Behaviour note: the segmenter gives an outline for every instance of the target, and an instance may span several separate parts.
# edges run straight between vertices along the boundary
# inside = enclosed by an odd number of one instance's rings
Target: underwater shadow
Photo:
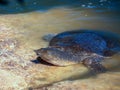
[[[11,2],[9,0],[0,0],[0,5],[7,5]],[[25,3],[25,0],[16,0],[16,2],[22,5]]]
[[[38,56],[35,60],[31,60],[32,63],[37,64],[41,64],[51,66],[56,66],[43,60],[39,57]]]
[[[81,79],[86,79],[92,77],[97,77],[98,74],[102,74],[101,73],[97,73],[93,71],[89,70],[89,71],[84,73],[81,75],[77,74],[79,75],[75,75],[71,77],[64,79],[61,81],[68,80],[72,80],[70,81],[74,80]],[[49,66],[57,66],[55,65],[54,65],[43,60],[39,57],[38,56],[35,60],[31,60],[32,63],[37,64],[41,64]]]

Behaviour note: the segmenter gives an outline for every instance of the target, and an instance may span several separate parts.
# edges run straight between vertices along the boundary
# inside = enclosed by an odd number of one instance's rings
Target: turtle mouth
[[[50,56],[42,55],[40,58],[44,61],[55,66],[61,66],[61,67],[64,67],[65,65],[61,65],[60,63],[57,63],[57,61],[56,60],[58,59],[53,57],[49,57]],[[56,59],[56,60],[55,59]]]
[[[59,65],[53,62],[52,59],[48,59],[44,57],[40,57],[42,60],[50,64],[55,66],[59,66]]]

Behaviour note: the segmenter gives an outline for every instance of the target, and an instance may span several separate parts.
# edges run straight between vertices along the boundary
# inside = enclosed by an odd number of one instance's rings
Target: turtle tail
[[[55,36],[57,35],[55,34],[47,34],[42,37],[43,40],[48,42],[52,40],[51,39]]]

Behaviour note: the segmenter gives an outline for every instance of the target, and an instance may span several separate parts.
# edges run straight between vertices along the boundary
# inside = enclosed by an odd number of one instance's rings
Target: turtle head
[[[39,57],[45,61],[54,65],[60,66],[64,66],[72,64],[73,64],[75,63],[71,61],[74,61],[69,59],[71,59],[71,55],[70,55],[67,53],[63,51],[58,50],[57,48],[51,48],[53,47],[49,48],[43,48],[36,50],[35,51],[38,57]]]
[[[56,54],[58,50],[54,48],[40,48],[42,49],[34,50],[38,57],[44,58],[45,59],[46,57],[47,60],[53,58],[55,58],[55,52]]]
[[[47,53],[47,49],[46,51],[47,48],[40,48],[42,49],[34,50],[34,51],[38,57],[40,57]]]
[[[58,55],[58,50],[54,48],[42,48],[34,51],[36,52],[36,53],[38,57],[39,57],[45,61],[54,65],[58,65],[60,63],[60,59],[59,61],[60,57]]]

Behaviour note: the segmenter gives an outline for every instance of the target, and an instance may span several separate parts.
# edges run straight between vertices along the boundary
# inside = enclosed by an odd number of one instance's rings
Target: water
[[[34,60],[36,57],[35,53],[33,51],[40,48],[46,47],[49,44],[41,39],[43,35],[45,35],[49,33],[53,33],[56,34],[65,31],[80,29],[94,30],[98,30],[111,31],[118,34],[118,39],[120,36],[120,5],[120,1],[118,0],[43,0],[25,0],[25,4],[23,5],[18,4],[20,3],[16,3],[16,0],[14,0],[8,5],[0,5],[0,29],[1,31],[10,30],[9,34],[12,30],[14,33],[9,35],[9,37],[14,37],[18,39],[20,43],[20,49],[17,53],[22,55],[20,56],[26,60],[30,60],[26,57],[32,57],[32,55]],[[109,71],[107,73],[98,75],[98,78],[95,79],[91,78],[92,74],[83,74],[83,72],[87,71],[83,66],[79,67],[79,65],[66,67],[48,67],[43,65],[37,65],[34,63],[32,63],[36,66],[42,67],[38,70],[39,76],[38,86],[43,86],[47,84],[50,84],[54,82],[65,80],[73,80],[78,79],[82,84],[81,79],[88,85],[91,83],[91,79],[96,82],[96,86],[100,84],[104,84],[107,87],[107,86],[111,86],[115,90],[114,86],[120,88],[118,79],[119,81],[120,69],[120,56],[119,54],[114,56],[110,59],[108,59],[104,62]],[[105,89],[104,86],[100,90],[110,90],[110,88]],[[45,71],[42,68],[47,68]],[[111,82],[109,84],[105,83],[107,82]],[[5,33],[6,36],[9,33]],[[43,77],[45,78],[43,81]],[[103,80],[105,79],[106,81]],[[116,85],[114,84],[117,83]],[[91,90],[93,89],[88,89]]]
[[[98,9],[95,11],[99,12],[110,11],[120,12],[119,7],[120,9],[120,1],[118,0],[56,0],[58,1],[54,0],[44,0],[46,1],[41,0],[37,1],[39,0],[22,0],[25,2],[20,3],[16,1],[18,0],[11,0],[13,1],[7,0],[2,0],[8,2],[6,3],[2,3],[0,2],[1,5],[0,6],[1,10],[0,13],[19,13],[24,12],[37,11],[35,10],[41,11],[45,11],[58,7],[70,7],[75,8],[90,9]]]

